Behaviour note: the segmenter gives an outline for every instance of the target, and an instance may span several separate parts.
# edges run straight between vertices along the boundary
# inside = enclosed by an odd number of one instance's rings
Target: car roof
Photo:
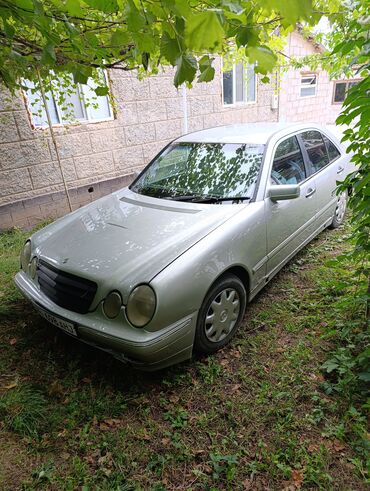
[[[243,124],[236,124],[211,128],[187,134],[175,140],[175,142],[193,142],[216,143],[233,143],[266,144],[270,137],[274,135],[281,136],[297,131],[315,128],[321,130],[320,126],[314,123],[247,123]]]

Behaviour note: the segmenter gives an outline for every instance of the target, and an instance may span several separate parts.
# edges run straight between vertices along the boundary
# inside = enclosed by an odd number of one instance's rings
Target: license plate
[[[43,317],[49,322],[67,333],[74,336],[78,336],[77,331],[73,323],[56,316],[45,310],[36,305],[37,308],[41,316]]]

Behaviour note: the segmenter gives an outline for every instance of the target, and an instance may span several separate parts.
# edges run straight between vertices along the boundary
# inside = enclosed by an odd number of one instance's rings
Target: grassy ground
[[[271,490],[320,489],[365,490],[364,453],[358,441],[364,422],[360,417],[344,417],[343,400],[324,392],[325,381],[320,369],[330,347],[330,338],[323,336],[334,323],[343,321],[333,307],[341,293],[331,286],[333,273],[325,264],[325,260],[345,250],[345,228],[334,232],[326,231],[294,259],[250,305],[243,326],[230,347],[211,357],[192,361],[156,374],[140,373],[102,353],[73,340],[46,323],[20,295],[15,289],[12,278],[18,267],[18,252],[26,236],[18,231],[0,235],[0,489],[110,490]]]

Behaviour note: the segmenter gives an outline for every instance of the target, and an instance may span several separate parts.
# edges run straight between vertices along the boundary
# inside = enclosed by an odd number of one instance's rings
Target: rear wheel
[[[329,227],[333,229],[337,228],[343,223],[345,216],[346,209],[347,203],[347,199],[348,195],[347,191],[343,191],[338,197],[336,206],[335,211],[332,222]]]
[[[199,312],[198,317],[194,345],[195,351],[206,354],[210,354],[215,352],[227,344],[235,334],[244,316],[246,304],[246,291],[242,282],[236,275],[229,274],[226,275],[213,285],[204,300]]]

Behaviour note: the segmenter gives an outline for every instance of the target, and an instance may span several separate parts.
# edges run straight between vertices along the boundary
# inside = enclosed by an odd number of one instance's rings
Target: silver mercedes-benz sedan
[[[159,369],[190,358],[194,352],[209,354],[225,346],[241,324],[247,304],[294,254],[326,227],[338,227],[344,219],[347,193],[336,194],[336,183],[353,170],[350,157],[336,138],[325,129],[313,124],[264,124],[260,123],[213,128],[186,135],[169,144],[141,173],[130,186],[94,202],[60,219],[31,236],[21,252],[21,270],[15,277],[17,286],[47,320],[72,336],[109,352],[120,359],[147,370]]]

